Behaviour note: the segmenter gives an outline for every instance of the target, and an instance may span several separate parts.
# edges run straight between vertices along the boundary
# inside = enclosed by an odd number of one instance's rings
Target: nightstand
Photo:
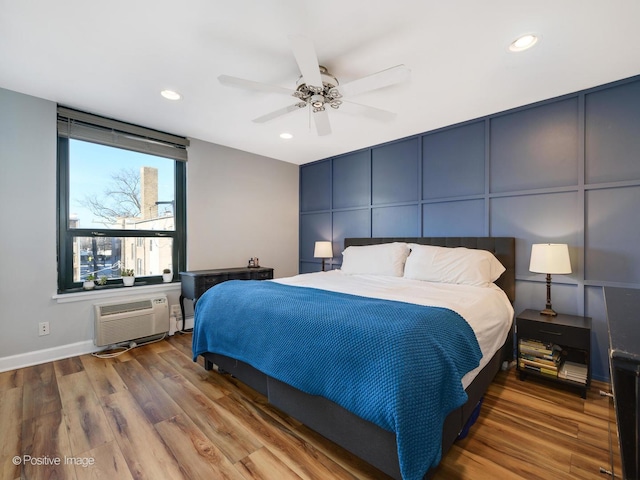
[[[538,310],[525,310],[516,316],[517,368],[521,380],[525,380],[530,375],[537,378],[541,378],[579,390],[583,399],[585,398],[591,379],[590,353],[591,347],[591,318],[587,317],[559,314],[553,317],[540,314]]]

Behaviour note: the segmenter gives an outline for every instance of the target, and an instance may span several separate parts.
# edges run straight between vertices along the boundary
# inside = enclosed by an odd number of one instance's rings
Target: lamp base
[[[552,309],[551,298],[551,275],[547,273],[546,278],[546,295],[547,293],[546,301],[546,305],[545,309],[541,311],[541,315],[552,316],[557,316],[557,313]]]

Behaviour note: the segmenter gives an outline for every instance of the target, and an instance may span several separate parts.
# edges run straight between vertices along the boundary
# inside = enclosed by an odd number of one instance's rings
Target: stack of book
[[[519,354],[518,363],[521,370],[533,371],[545,375],[552,377],[558,377],[558,373],[561,356],[561,347],[553,344],[545,343],[536,340],[526,339],[519,339]]]
[[[565,361],[562,365],[558,372],[558,377],[564,379],[574,381],[583,384],[587,384],[587,375],[588,369],[587,365],[568,361]]]

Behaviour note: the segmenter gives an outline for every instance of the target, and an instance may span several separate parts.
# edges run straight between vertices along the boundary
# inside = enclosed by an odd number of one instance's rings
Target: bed
[[[428,478],[441,458],[477,415],[483,394],[504,362],[511,359],[513,352],[512,304],[515,294],[515,239],[502,237],[423,237],[415,238],[346,238],[342,270],[309,274],[267,282],[225,282],[205,292],[196,305],[193,346],[195,359],[201,354],[209,371],[216,364],[220,373],[230,373],[268,398],[269,402],[392,477],[409,479]],[[439,271],[435,259],[447,258],[451,252],[455,261]],[[460,261],[483,266],[478,272],[472,267],[460,274]],[[332,339],[335,329],[352,336],[346,341]],[[484,261],[485,255],[499,261],[500,270]],[[437,339],[422,337],[427,325]],[[437,405],[433,412],[422,404]],[[479,325],[490,325],[487,331],[479,330]],[[266,333],[257,331],[266,323]],[[338,348],[344,342],[345,353]],[[490,309],[479,308],[486,303]]]

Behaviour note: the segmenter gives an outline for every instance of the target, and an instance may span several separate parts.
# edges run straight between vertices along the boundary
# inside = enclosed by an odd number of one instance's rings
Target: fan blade
[[[319,64],[314,46],[312,41],[306,37],[298,35],[289,36],[293,52],[295,58],[305,83],[317,87],[323,87],[320,71]]]
[[[221,75],[217,78],[221,84],[228,86],[243,88],[258,91],[283,94],[291,96],[293,92],[289,89],[283,87],[262,83],[231,76]]]
[[[363,115],[377,120],[386,122],[394,120],[397,116],[395,112],[393,112],[366,105],[344,100],[342,100],[343,104],[348,106],[348,111]]]
[[[325,109],[321,111],[312,113],[316,127],[317,134],[320,136],[331,134],[331,130],[328,113]]]
[[[360,94],[398,83],[408,80],[411,72],[409,68],[403,65],[398,65],[344,84],[338,87],[338,89],[342,95],[351,97]]]
[[[258,123],[264,123],[286,114],[300,109],[297,103],[277,110],[275,111],[257,118],[253,119],[253,122]]]

